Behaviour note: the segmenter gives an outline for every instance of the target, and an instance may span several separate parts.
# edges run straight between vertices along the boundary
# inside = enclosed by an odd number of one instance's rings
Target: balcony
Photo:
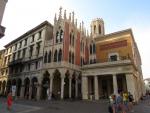
[[[90,64],[86,64],[86,62],[82,67],[82,69],[87,68],[103,67],[116,66],[123,65],[132,64],[132,61],[130,57],[126,56],[121,56],[117,59],[100,59],[98,62],[98,60],[95,62]]]
[[[15,60],[9,63],[9,67],[10,66],[18,64],[22,64],[22,62],[23,64],[22,59],[19,59]]]
[[[4,27],[0,25],[0,37],[1,39],[4,35],[5,31],[5,27]]]
[[[44,66],[45,70],[47,68],[57,69],[55,68],[67,68],[76,70],[80,71],[80,66],[78,66],[74,64],[69,63],[65,61],[59,61],[61,62],[57,62],[45,63]]]

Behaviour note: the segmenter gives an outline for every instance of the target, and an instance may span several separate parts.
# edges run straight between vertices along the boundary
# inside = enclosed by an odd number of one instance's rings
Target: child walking
[[[13,93],[9,92],[7,98],[7,109],[10,110],[11,110],[13,98],[12,100],[12,94]]]

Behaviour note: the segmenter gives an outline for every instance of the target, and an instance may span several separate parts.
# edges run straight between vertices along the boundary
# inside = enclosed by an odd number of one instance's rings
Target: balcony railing
[[[97,59],[96,63],[101,63],[110,62],[121,61],[126,60],[130,60],[132,59],[128,56],[121,56],[116,59],[106,58],[108,59],[101,59],[98,61]]]
[[[89,63],[84,62],[83,65],[87,65],[92,64],[101,63],[114,62],[127,60],[131,60],[132,59],[128,56],[119,56],[121,57],[117,57],[116,59],[107,58],[98,60],[94,59],[92,60],[94,61],[90,61]]]
[[[16,59],[18,60],[11,61],[9,64],[9,66],[16,64],[22,64],[22,59]]]

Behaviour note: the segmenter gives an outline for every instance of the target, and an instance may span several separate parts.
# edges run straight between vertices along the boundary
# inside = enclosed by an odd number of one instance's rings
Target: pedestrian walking
[[[116,101],[117,107],[117,113],[126,113],[125,110],[125,108],[123,102],[123,96],[121,91],[119,91],[118,94]]]
[[[128,105],[129,101],[128,93],[127,92],[123,92],[123,103],[126,111],[129,111]]]
[[[109,96],[109,104],[108,109],[109,113],[116,113],[116,95],[113,94]]]
[[[134,99],[132,94],[129,92],[128,93],[129,97],[128,95],[129,99],[129,111],[134,112],[133,107],[133,103]]]
[[[9,92],[7,98],[7,109],[10,110],[12,109],[12,105],[13,99],[12,98],[12,94],[13,93]]]

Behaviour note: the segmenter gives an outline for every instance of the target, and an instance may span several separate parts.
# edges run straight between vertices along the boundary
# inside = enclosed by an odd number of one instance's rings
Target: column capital
[[[115,76],[118,74],[114,73],[111,75]]]
[[[63,75],[62,74],[61,79],[64,79],[65,77],[65,75]]]

